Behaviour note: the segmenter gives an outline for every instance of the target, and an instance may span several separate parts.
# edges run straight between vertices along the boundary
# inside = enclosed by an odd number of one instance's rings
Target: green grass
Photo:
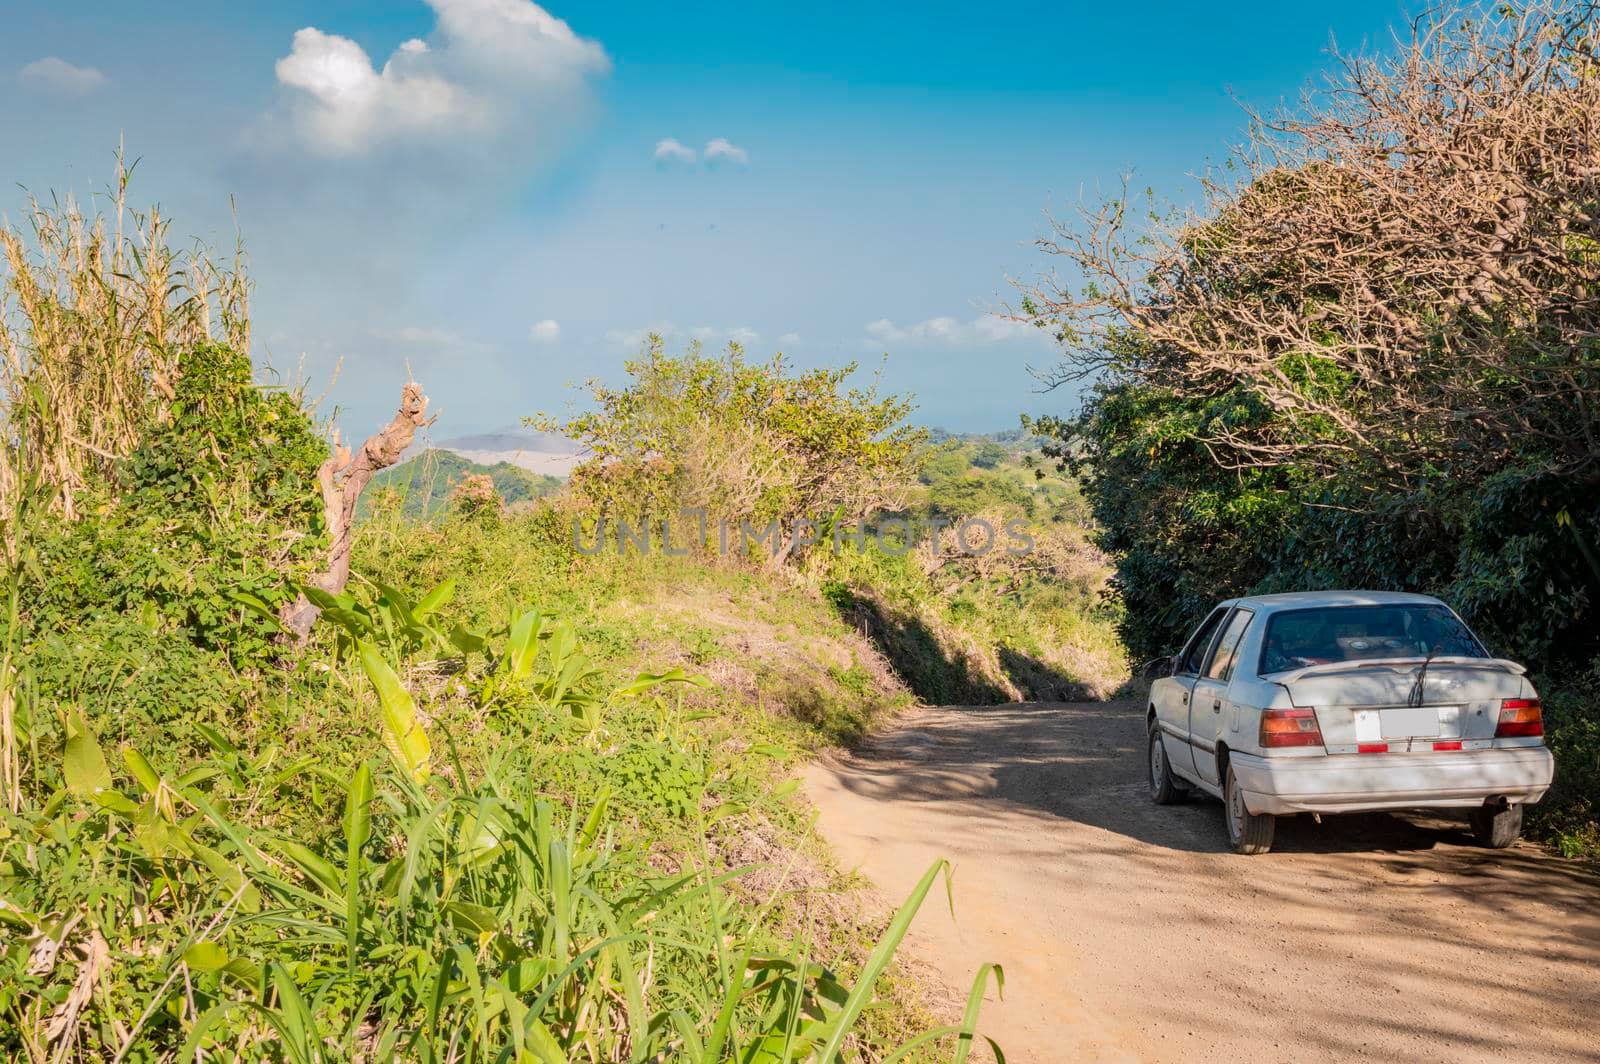
[[[79,727],[66,742],[59,790],[42,806],[7,818],[7,829],[26,832],[36,845],[9,856],[11,874],[26,873],[34,887],[4,909],[7,926],[29,933],[33,950],[10,956],[3,995],[9,1050],[42,1060],[60,1047],[90,1059],[137,1049],[141,1056],[203,1053],[304,1061],[351,1059],[722,1060],[832,1060],[864,1049],[863,1011],[941,866],[936,864],[849,979],[820,963],[819,944],[802,937],[780,942],[764,926],[767,906],[739,905],[728,885],[740,870],[723,871],[708,857],[709,819],[735,815],[723,806],[691,814],[702,847],[666,871],[619,829],[604,796],[569,807],[545,796],[543,782],[507,757],[469,781],[440,775],[425,784],[393,766],[375,776],[363,761],[342,788],[323,776],[340,821],[324,840],[310,842],[250,824],[240,802],[218,793],[234,748],[219,739],[221,761],[201,762],[177,778],[162,777],[126,750],[127,779],[113,774],[91,734]],[[84,940],[74,971],[38,964],[40,935]],[[277,773],[269,786],[244,780],[248,792],[294,790],[293,776]],[[77,931],[57,914],[71,911],[88,926]],[[74,889],[85,876],[97,886],[87,899]],[[54,1019],[65,1016],[72,1039],[63,1043]],[[972,1023],[944,1033],[971,1040]]]
[[[154,718],[128,733],[102,688],[76,688],[80,709],[58,720],[30,683],[12,684],[23,798],[0,822],[0,915],[11,943],[0,956],[0,1050],[24,1059],[211,1054],[306,1061],[394,1055],[402,1059],[756,1060],[879,1059],[937,1025],[887,959],[905,929],[858,924],[787,777],[809,748],[854,736],[907,695],[823,600],[754,571],[673,559],[579,558],[552,513],[459,512],[422,525],[383,509],[360,529],[354,580],[295,667],[219,684],[193,712]],[[909,1048],[910,1059],[944,1058],[970,1043],[971,1024]],[[139,659],[143,688],[186,682],[160,659]],[[39,637],[15,615],[7,630],[24,644]],[[198,660],[225,670],[226,647]],[[60,943],[47,965],[38,949]]]

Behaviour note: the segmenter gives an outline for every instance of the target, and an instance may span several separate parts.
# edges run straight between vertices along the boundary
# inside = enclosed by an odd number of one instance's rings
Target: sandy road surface
[[[1001,961],[1008,977],[1004,1002],[989,998],[984,1026],[1014,1061],[1495,1061],[1600,1061],[1600,879],[1523,843],[1508,851],[1480,850],[1454,820],[1375,815],[1281,821],[1273,853],[1249,858],[1228,854],[1219,802],[1202,798],[1177,807],[1155,807],[1146,795],[1142,707],[1126,702],[920,710],[858,754],[809,767],[806,781],[824,833],[841,859],[879,885],[886,905],[902,899],[933,859],[946,855],[955,863],[955,920],[939,896],[929,896],[909,945],[963,998],[980,961]]]

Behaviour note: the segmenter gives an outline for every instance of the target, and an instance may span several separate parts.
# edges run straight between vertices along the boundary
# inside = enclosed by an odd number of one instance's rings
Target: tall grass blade
[[[721,1061],[732,1030],[738,1004],[744,989],[744,975],[750,960],[751,952],[748,945],[735,964],[726,974],[727,986],[712,1029],[706,1041],[704,1059],[708,1061]]]
[[[361,878],[362,852],[370,833],[370,807],[373,796],[372,778],[369,765],[364,761],[358,768],[347,793],[344,816],[344,830],[347,852],[345,887],[348,962],[350,974],[354,977],[357,960],[357,946],[362,916]]]
[[[514,682],[524,682],[531,675],[538,648],[539,637],[543,628],[543,618],[537,610],[529,610],[520,615],[512,625],[508,636],[505,657],[502,662],[502,668]]]
[[[964,1064],[971,1050],[977,1024],[989,978],[992,972],[998,994],[1003,1000],[1004,986],[1004,970],[999,964],[985,963],[980,967],[968,996],[958,1037],[957,1049],[952,1064]],[[997,1061],[1004,1064],[1004,1057],[998,1050],[995,1046]]]
[[[417,604],[414,610],[415,616],[420,619],[425,619],[450,601],[453,597],[456,587],[456,580],[448,579],[429,591]]]
[[[819,1057],[820,1064],[833,1064],[852,1028],[871,999],[876,982],[891,961],[933,884],[942,873],[948,878],[950,866],[948,860],[940,859],[933,863],[898,911],[866,962],[840,1013],[830,1021],[830,1034]]]

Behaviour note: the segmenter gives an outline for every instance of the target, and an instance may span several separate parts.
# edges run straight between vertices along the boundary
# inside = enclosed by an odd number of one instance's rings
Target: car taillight
[[[1541,702],[1537,699],[1519,699],[1506,699],[1502,701],[1495,736],[1496,738],[1515,737],[1537,737],[1543,735]]]
[[[1310,708],[1264,709],[1260,717],[1259,745],[1264,748],[1315,746],[1324,745],[1314,710]]]

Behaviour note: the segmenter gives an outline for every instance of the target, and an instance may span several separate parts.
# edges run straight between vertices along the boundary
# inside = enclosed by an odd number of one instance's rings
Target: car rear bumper
[[[1491,799],[1502,798],[1515,803],[1534,803],[1541,799],[1553,779],[1554,765],[1550,750],[1540,746],[1448,752],[1327,755],[1320,757],[1264,757],[1234,752],[1229,759],[1247,808],[1254,814],[1282,814],[1302,812],[1335,813],[1427,807],[1476,807]]]

